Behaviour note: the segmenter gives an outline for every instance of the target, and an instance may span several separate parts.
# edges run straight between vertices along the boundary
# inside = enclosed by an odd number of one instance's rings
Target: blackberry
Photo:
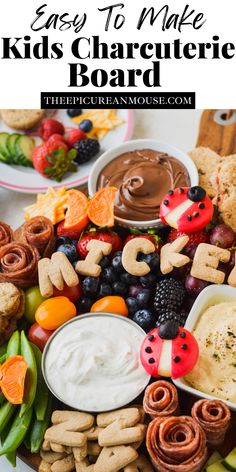
[[[98,140],[97,140],[89,138],[83,140],[77,141],[74,145],[74,147],[77,151],[77,155],[75,159],[74,159],[78,164],[82,164],[89,161],[94,156],[99,153],[100,149],[100,145]]]
[[[178,315],[175,311],[167,310],[166,311],[159,315],[156,324],[157,328],[158,327],[167,321],[171,320],[172,321],[176,321],[179,325],[184,326],[182,325],[186,322],[184,321],[183,323],[183,319],[179,313]]]
[[[161,314],[167,311],[175,311],[182,305],[185,294],[185,289],[180,281],[173,278],[170,278],[161,280],[157,285],[154,300],[154,306],[157,312]]]

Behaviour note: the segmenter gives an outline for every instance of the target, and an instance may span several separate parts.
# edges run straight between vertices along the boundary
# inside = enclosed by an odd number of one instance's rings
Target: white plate
[[[200,293],[195,302],[190,312],[184,327],[191,332],[192,332],[199,318],[204,311],[213,304],[217,304],[223,302],[236,302],[236,288],[224,284],[222,285],[211,285],[207,287]],[[213,399],[218,398],[203,392],[192,387],[188,385],[184,378],[180,378],[176,380],[174,378],[173,381],[177,387],[190,393],[194,395],[202,398]],[[228,406],[231,410],[236,411],[236,403],[223,400]]]
[[[59,184],[53,180],[45,178],[33,169],[20,166],[11,166],[0,162],[0,185],[17,192],[26,193],[34,193],[46,191],[49,186],[56,188],[59,188],[63,186],[70,188],[79,186],[87,182],[89,173],[92,165],[97,158],[97,156],[88,163],[78,166],[78,171],[74,173],[68,173]],[[124,120],[124,123],[108,133],[106,135],[101,141],[101,152],[100,154],[117,145],[130,139],[133,131],[133,110],[128,110],[122,109],[117,111],[117,116]],[[72,122],[68,116],[65,110],[57,110],[53,117],[63,122],[66,127],[74,127]],[[9,128],[1,121],[0,128],[0,132],[4,131],[12,133],[16,131]]]

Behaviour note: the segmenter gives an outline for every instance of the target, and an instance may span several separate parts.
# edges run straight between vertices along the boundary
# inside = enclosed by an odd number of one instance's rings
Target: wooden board
[[[222,125],[215,121],[216,116],[216,112],[218,112],[218,118],[220,118],[220,110],[204,110],[202,113],[200,122],[198,138],[196,145],[198,148],[199,146],[208,147],[213,150],[218,154],[222,156],[227,156],[236,153],[236,119],[232,124],[228,124],[232,121],[222,120]],[[233,114],[236,115],[234,110],[228,110]]]
[[[232,419],[231,426],[228,431],[224,442],[218,449],[222,456],[226,456],[236,445],[236,412],[232,412]],[[25,447],[21,447],[18,453],[18,457],[29,466],[33,468],[32,469],[37,471],[40,463],[40,456],[37,454],[31,454]],[[193,403],[199,399],[178,389],[179,397],[180,404],[181,414],[185,414],[190,415],[191,410]],[[140,398],[140,403],[142,400]],[[134,402],[137,403],[137,401]]]

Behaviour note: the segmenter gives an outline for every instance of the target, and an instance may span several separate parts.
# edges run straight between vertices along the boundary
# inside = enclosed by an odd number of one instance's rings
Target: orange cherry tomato
[[[128,308],[123,298],[119,296],[107,296],[100,299],[93,304],[90,310],[90,312],[108,312],[125,316],[128,316]]]
[[[76,308],[74,304],[66,297],[62,296],[57,296],[59,297],[50,298],[44,301],[38,308],[35,314],[35,319],[38,324],[43,328],[47,330],[54,330],[72,318],[76,315]]]

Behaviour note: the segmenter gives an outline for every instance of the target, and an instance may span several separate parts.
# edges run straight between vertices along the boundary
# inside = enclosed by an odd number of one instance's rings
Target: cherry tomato
[[[76,308],[74,304],[66,297],[62,296],[57,296],[59,297],[50,298],[44,301],[38,308],[35,314],[35,318],[37,323],[43,328],[47,330],[55,330],[64,323],[72,318],[76,315]]]
[[[76,302],[81,297],[82,293],[82,289],[80,284],[76,285],[78,286],[73,287],[69,287],[66,285],[64,285],[64,287],[62,291],[61,291],[54,287],[53,294],[54,297],[61,296],[67,297],[71,302]]]
[[[35,323],[31,325],[31,326],[28,333],[28,339],[34,344],[42,351],[51,335],[52,335],[53,331],[46,330],[41,327],[38,323]]]
[[[128,316],[128,308],[123,298],[119,296],[107,296],[100,299],[93,304],[90,310],[90,312],[108,312],[125,316]]]

